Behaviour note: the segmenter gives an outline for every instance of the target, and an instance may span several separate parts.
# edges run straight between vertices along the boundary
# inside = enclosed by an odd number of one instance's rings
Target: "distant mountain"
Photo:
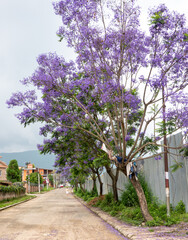
[[[18,163],[19,166],[21,166],[25,167],[25,163],[28,162],[29,162],[35,165],[35,167],[43,168],[48,169],[54,169],[53,164],[54,166],[55,159],[55,155],[51,154],[48,154],[44,155],[39,153],[39,151],[35,150],[31,151],[20,152],[10,153],[0,153],[0,156],[2,156],[1,160],[7,164],[8,165],[11,160],[16,159]]]

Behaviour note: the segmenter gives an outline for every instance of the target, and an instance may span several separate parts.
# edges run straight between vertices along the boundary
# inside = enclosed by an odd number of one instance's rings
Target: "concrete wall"
[[[25,195],[25,193],[18,194],[13,192],[14,193],[4,193],[0,192],[0,201],[7,199],[15,198],[20,197]]]
[[[179,201],[181,200],[185,203],[186,207],[186,211],[188,212],[188,158],[184,158],[180,156],[175,156],[179,154],[179,150],[170,149],[168,154],[169,172],[170,196],[170,201],[172,206],[176,206]],[[160,160],[156,160],[153,158],[146,159],[138,162],[138,171],[143,173],[154,195],[154,196],[158,198],[159,202],[164,203],[166,202],[165,187],[165,180],[164,161],[163,154],[161,154],[162,158]],[[107,194],[108,192],[112,191],[111,185],[111,180],[106,172],[101,175],[103,186],[103,194]],[[121,197],[122,192],[125,190],[125,185],[128,181],[128,179],[121,172],[117,184],[119,197]],[[182,142],[182,136],[180,132],[178,135],[172,136],[168,140],[168,144],[172,147],[179,146]],[[183,168],[179,168],[176,172],[172,173],[170,166],[174,165],[176,161],[177,162],[183,162],[184,166]],[[88,180],[85,184],[85,187],[89,192],[92,188],[92,180]],[[97,180],[97,187],[99,193],[99,184]],[[163,152],[163,149],[160,150]]]

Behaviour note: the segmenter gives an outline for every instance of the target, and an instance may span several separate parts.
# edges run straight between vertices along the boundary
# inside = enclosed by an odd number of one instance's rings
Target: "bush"
[[[82,188],[78,188],[76,192],[75,190],[76,197],[77,196],[81,198],[84,196],[84,192],[80,189]]]
[[[133,186],[130,181],[128,182],[130,183],[126,184],[126,189],[123,193],[121,197],[121,202],[126,206],[130,207],[135,206],[139,206],[139,202],[137,194]],[[138,178],[145,194],[146,199],[148,204],[152,202],[153,198],[151,190],[148,185],[143,175],[141,174],[139,174]]]
[[[186,212],[185,204],[184,204],[182,200],[181,200],[175,208],[175,211],[178,213],[182,214]]]
[[[128,223],[135,225],[140,225],[144,221],[138,201],[136,193],[134,193],[131,191],[133,188],[131,182],[125,191],[122,196],[122,201],[115,202],[113,196],[111,192],[106,195],[101,196],[97,197],[92,197],[92,192],[85,191],[84,193],[80,188],[75,192],[77,196],[81,197],[86,201],[90,201],[89,204],[93,206],[98,207],[102,210],[109,213],[112,216],[114,216]],[[146,225],[150,227],[163,225],[168,226],[179,223],[181,221],[188,221],[188,214],[185,214],[185,205],[181,200],[173,210],[171,205],[171,213],[169,218],[167,215],[167,209],[166,205],[159,203],[156,198],[152,197],[151,191],[149,189],[147,185],[144,181],[144,178],[140,177],[142,185],[146,195],[146,198],[149,203],[148,205],[149,211],[152,216],[154,220],[146,222]],[[133,207],[133,203],[136,203]],[[126,206],[130,204],[132,206]],[[131,196],[127,195],[130,194]]]
[[[152,227],[153,226],[157,226],[164,225],[164,222],[158,217],[157,216],[154,220],[148,221],[146,222],[146,226]]]
[[[0,186],[0,192],[5,193],[17,193],[18,194],[25,193],[26,189],[22,186],[17,186],[11,185],[13,186]]]
[[[90,192],[86,190],[84,191],[83,192],[81,188],[78,188],[76,192],[76,190],[74,190],[75,195],[81,198],[85,201],[88,201],[93,199],[93,198],[98,196],[97,189],[94,189],[94,190]]]
[[[110,204],[114,202],[114,200],[112,192],[109,192],[109,193],[105,195],[105,200],[103,201],[107,204]]]
[[[97,187],[95,186],[93,190],[91,192],[91,196],[93,197],[97,197],[98,195]]]
[[[181,200],[173,210],[172,206],[171,205],[170,213],[170,217],[167,216],[167,208],[165,204],[159,204],[156,202],[152,204],[149,205],[149,210],[154,219],[153,221],[150,221],[145,224],[148,226],[157,226],[161,225],[170,226],[174,224],[178,224],[181,221],[185,221],[187,217],[187,216],[185,213],[185,205]]]
[[[14,182],[13,184],[14,186],[23,187],[23,183],[21,182]]]
[[[139,207],[133,208],[135,207],[129,207],[125,208],[122,212],[122,214],[124,217],[136,220],[138,220],[142,219],[142,215],[141,211]]]

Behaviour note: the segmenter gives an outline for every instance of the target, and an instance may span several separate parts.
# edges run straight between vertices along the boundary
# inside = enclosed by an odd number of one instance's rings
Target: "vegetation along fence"
[[[13,198],[24,196],[25,194],[26,189],[24,187],[20,186],[16,186],[10,185],[12,186],[0,186],[0,201]]]
[[[170,201],[172,206],[176,206],[181,199],[186,205],[186,211],[188,212],[188,157],[183,157],[179,155],[179,149],[170,149],[168,155],[169,173],[170,195]],[[164,161],[163,154],[161,154],[161,159],[157,160],[153,157],[143,160],[137,162],[138,166],[138,172],[142,172],[144,175],[146,180],[152,191],[154,196],[158,198],[159,202],[164,203],[166,202],[165,185],[165,178]],[[108,192],[112,191],[112,183],[111,179],[105,171],[101,176],[103,184],[103,194],[107,194]],[[176,147],[180,145],[182,141],[182,137],[181,132],[177,134],[172,136],[168,138],[168,145],[172,147]],[[128,181],[124,174],[120,173],[117,184],[119,197],[121,197],[122,192],[125,190],[125,185]],[[93,185],[92,180],[87,180],[83,187],[89,191],[91,191]],[[176,163],[181,163],[182,167],[173,172],[171,167]],[[97,180],[97,189],[99,193],[99,184]],[[163,152],[162,148],[160,152]]]

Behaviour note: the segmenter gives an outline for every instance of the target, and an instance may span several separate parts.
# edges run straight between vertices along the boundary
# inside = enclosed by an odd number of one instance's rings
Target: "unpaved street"
[[[57,189],[45,194],[38,195],[38,197],[33,200],[21,204],[2,211],[0,211],[0,240],[65,240],[122,240],[123,238],[98,217],[92,213],[70,194],[66,194],[66,189]]]

